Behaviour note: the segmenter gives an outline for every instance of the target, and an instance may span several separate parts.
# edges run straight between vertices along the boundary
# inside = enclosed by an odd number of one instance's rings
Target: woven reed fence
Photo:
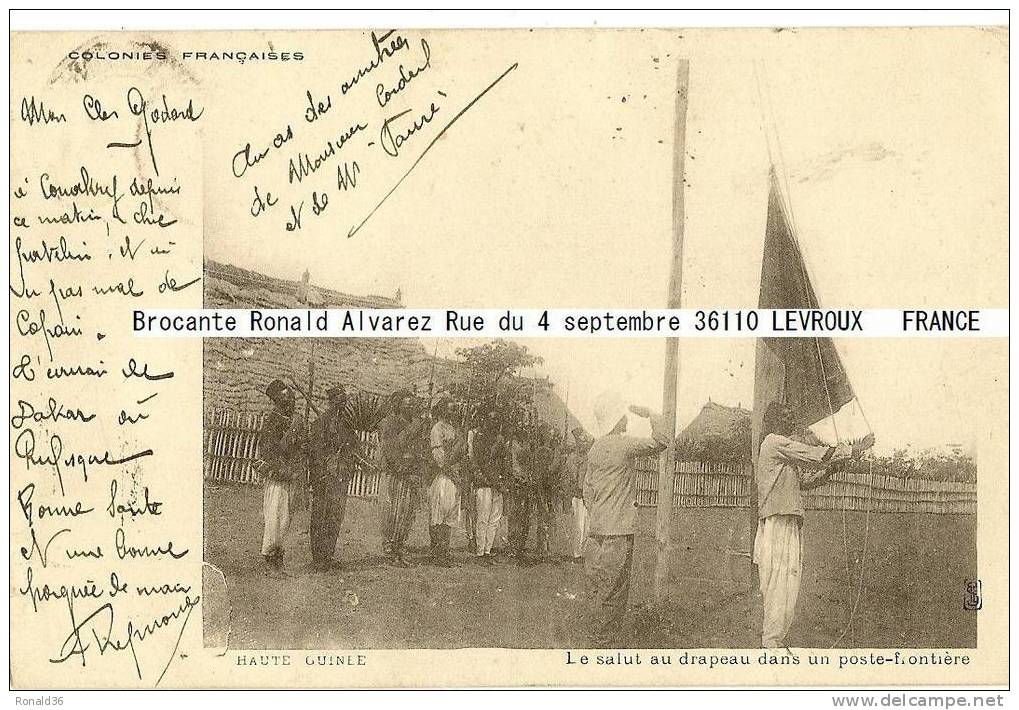
[[[916,478],[905,478],[857,472],[839,472],[823,485],[805,493],[804,504],[807,509],[950,514],[976,514],[976,487],[975,483],[933,481]],[[749,507],[751,503],[751,487],[754,483],[752,466],[739,464],[677,461],[673,504],[680,507]],[[656,456],[638,461],[637,504],[643,506],[656,506],[660,462]]]
[[[266,414],[245,413],[222,409],[211,408],[205,411],[203,433],[203,474],[206,479],[218,482],[256,485],[260,483],[255,465],[259,458],[259,438]],[[362,461],[355,465],[355,472],[349,483],[348,495],[365,498],[374,499],[379,497],[380,477],[369,464],[377,448],[377,433],[357,432],[363,444]]]
[[[750,505],[750,485],[753,479],[746,475],[745,467],[741,465],[684,461],[677,461],[674,494],[674,504],[681,507],[744,507]],[[657,457],[640,459],[637,463],[637,505],[656,506],[659,474],[659,461]]]
[[[804,502],[807,509],[950,514],[976,514],[976,485],[972,483],[931,481],[923,479],[873,475],[867,473],[839,472],[826,484],[806,493]],[[203,435],[203,465],[205,478],[212,481],[255,485],[259,483],[254,463],[258,460],[258,439],[266,415],[214,409],[206,410]],[[673,504],[686,508],[709,507],[745,508],[751,505],[752,467],[740,464],[677,461]],[[362,461],[358,463],[349,485],[348,495],[376,500],[380,493],[381,476],[369,462],[373,460],[377,447],[377,433],[358,432],[364,444]],[[659,471],[658,457],[649,457],[637,462],[637,505],[656,506]]]

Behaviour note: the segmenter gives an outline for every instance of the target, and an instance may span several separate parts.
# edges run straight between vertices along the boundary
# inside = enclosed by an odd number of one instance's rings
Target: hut
[[[368,339],[364,338],[315,339],[315,392],[312,399],[317,402],[328,387],[339,383],[352,393],[363,392],[382,396],[399,387],[406,387],[426,395],[430,380],[435,391],[447,385],[453,375],[454,363],[432,357],[420,340],[405,338]],[[308,379],[313,340],[298,338],[209,338],[204,341],[203,364],[203,393],[205,409],[253,412],[267,409],[264,387],[275,378],[292,379],[303,387]],[[302,281],[284,280],[206,259],[204,266],[204,303],[207,308],[402,308],[397,297],[351,295],[311,284],[307,274]]]

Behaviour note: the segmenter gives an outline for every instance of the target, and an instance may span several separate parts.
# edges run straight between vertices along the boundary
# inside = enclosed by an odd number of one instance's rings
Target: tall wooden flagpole
[[[654,601],[657,608],[663,608],[667,599],[674,484],[677,393],[679,340],[675,337],[666,339],[666,351],[663,388],[663,413],[670,443],[661,456],[657,497],[656,539],[657,551],[653,585]],[[672,248],[668,297],[668,309],[681,309],[682,272],[684,233],[684,211],[686,120],[688,103],[689,61],[681,58],[678,62],[675,108],[673,175]]]

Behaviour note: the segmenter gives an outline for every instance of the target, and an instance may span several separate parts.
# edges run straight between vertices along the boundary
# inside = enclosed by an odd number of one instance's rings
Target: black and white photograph
[[[229,619],[206,631],[240,648],[589,648],[975,647],[980,599],[977,545],[977,431],[971,427],[972,346],[941,342],[771,338],[677,343],[679,359],[664,359],[661,342],[628,341],[290,338],[207,339],[204,346],[205,559],[223,574]],[[911,80],[901,67],[890,77],[884,61],[864,62],[855,50],[779,53],[775,62],[687,61],[633,39],[627,46],[649,49],[645,61],[628,60],[626,78],[608,70],[621,56],[592,49],[584,37],[573,56],[595,85],[563,94],[563,80],[536,87],[511,72],[484,101],[518,106],[513,91],[527,91],[527,105],[512,112],[480,103],[457,130],[484,125],[500,138],[480,167],[468,136],[441,140],[432,164],[399,189],[430,196],[429,205],[401,214],[407,196],[395,192],[354,238],[382,251],[371,267],[335,254],[333,236],[323,236],[319,250],[247,252],[247,238],[206,239],[204,294],[206,308],[399,308],[439,304],[496,305],[681,303],[790,308],[942,302],[971,302],[988,285],[961,274],[995,278],[993,246],[961,240],[973,217],[933,195],[982,183],[994,160],[921,125],[936,113],[945,122],[944,91],[958,91],[958,110],[973,111],[975,87],[960,76],[901,101],[886,101]],[[658,552],[659,491],[664,470],[673,471],[668,551]],[[675,384],[675,425],[662,416],[662,382]],[[579,122],[560,119],[579,103],[599,106]],[[474,203],[480,214],[451,221],[449,211]],[[953,264],[950,282],[928,276],[945,261]],[[810,76],[791,68],[811,55]],[[685,247],[670,271],[677,237]],[[915,66],[915,81],[933,69]]]

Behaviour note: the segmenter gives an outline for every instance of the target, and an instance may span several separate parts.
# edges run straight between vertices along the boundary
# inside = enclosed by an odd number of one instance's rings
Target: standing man
[[[275,407],[264,421],[259,440],[259,476],[264,482],[263,510],[264,528],[261,552],[264,558],[266,574],[275,577],[283,576],[284,545],[291,521],[291,508],[297,488],[303,484],[305,436],[303,419],[295,413],[295,395],[282,380],[276,379],[266,388],[266,394]]]
[[[520,564],[527,564],[526,547],[529,536],[533,503],[533,478],[532,474],[533,462],[533,451],[529,442],[529,427],[526,421],[517,422],[508,444],[510,468],[509,497],[508,536],[509,554]]]
[[[469,440],[469,454],[477,487],[475,491],[476,511],[475,551],[477,559],[488,565],[494,564],[492,550],[502,517],[504,500],[502,490],[509,466],[507,445],[499,430],[498,417],[495,408],[489,408]]]
[[[349,481],[354,469],[354,458],[360,447],[360,440],[346,421],[345,412],[347,398],[344,388],[334,385],[326,391],[328,401],[326,409],[312,424],[311,477],[312,499],[310,523],[311,550],[313,567],[322,572],[339,565],[333,559],[336,544],[345,514]]]
[[[466,411],[460,420],[459,427],[455,423],[455,411],[451,415],[451,420],[463,437],[465,447],[465,456],[460,469],[460,478],[456,482],[458,490],[468,551],[477,551],[477,506],[476,489],[479,484],[476,478],[476,471],[471,454],[472,448],[472,440],[476,433],[477,427],[468,427],[468,418]],[[483,416],[476,412],[474,416]],[[465,406],[469,408],[469,403]]]
[[[389,507],[383,522],[382,536],[384,553],[392,565],[405,568],[411,566],[405,555],[405,544],[413,523],[419,500],[419,495],[425,463],[421,459],[420,454],[425,436],[426,424],[424,417],[416,414],[413,394],[409,390],[399,389],[390,396],[390,412],[379,426],[382,469],[388,479],[389,491]]]
[[[584,501],[589,514],[589,536],[585,554],[589,623],[592,645],[596,647],[610,647],[616,644],[619,626],[625,612],[630,588],[635,533],[637,528],[635,459],[660,452],[667,447],[669,435],[663,418],[645,407],[631,406],[627,409],[625,401],[616,393],[604,393],[595,400],[595,416],[603,436],[593,443],[588,453],[588,471],[584,486]],[[650,439],[627,436],[627,411],[650,420],[652,435]]]
[[[578,426],[571,431],[575,443],[565,458],[562,471],[562,485],[570,506],[571,514],[571,521],[569,538],[570,558],[573,563],[583,562],[583,549],[588,531],[588,515],[583,496],[583,489],[588,466],[588,452],[591,446],[591,440],[583,428]]]
[[[462,484],[462,466],[466,465],[466,442],[461,433],[453,424],[452,400],[443,394],[432,407],[433,424],[429,436],[430,449],[435,467],[435,475],[429,487],[430,525],[429,529],[432,542],[432,558],[437,565],[447,567],[455,566],[450,550],[452,531],[459,521],[460,507],[458,483]]]
[[[792,621],[799,590],[802,567],[802,545],[801,532],[804,513],[800,491],[820,486],[831,476],[833,464],[858,457],[874,443],[873,433],[853,444],[841,443],[837,447],[811,446],[790,438],[796,424],[790,410],[781,402],[771,402],[763,419],[762,437],[755,474],[758,491],[758,526],[754,547],[754,561],[758,566],[763,605],[762,646],[766,648],[782,648]]]
[[[547,423],[539,421],[534,428],[533,455],[533,467],[535,484],[534,495],[534,507],[536,522],[536,552],[539,557],[547,561],[551,559],[551,543],[554,532],[557,506],[560,498],[558,490],[559,472],[558,448],[554,431]]]

